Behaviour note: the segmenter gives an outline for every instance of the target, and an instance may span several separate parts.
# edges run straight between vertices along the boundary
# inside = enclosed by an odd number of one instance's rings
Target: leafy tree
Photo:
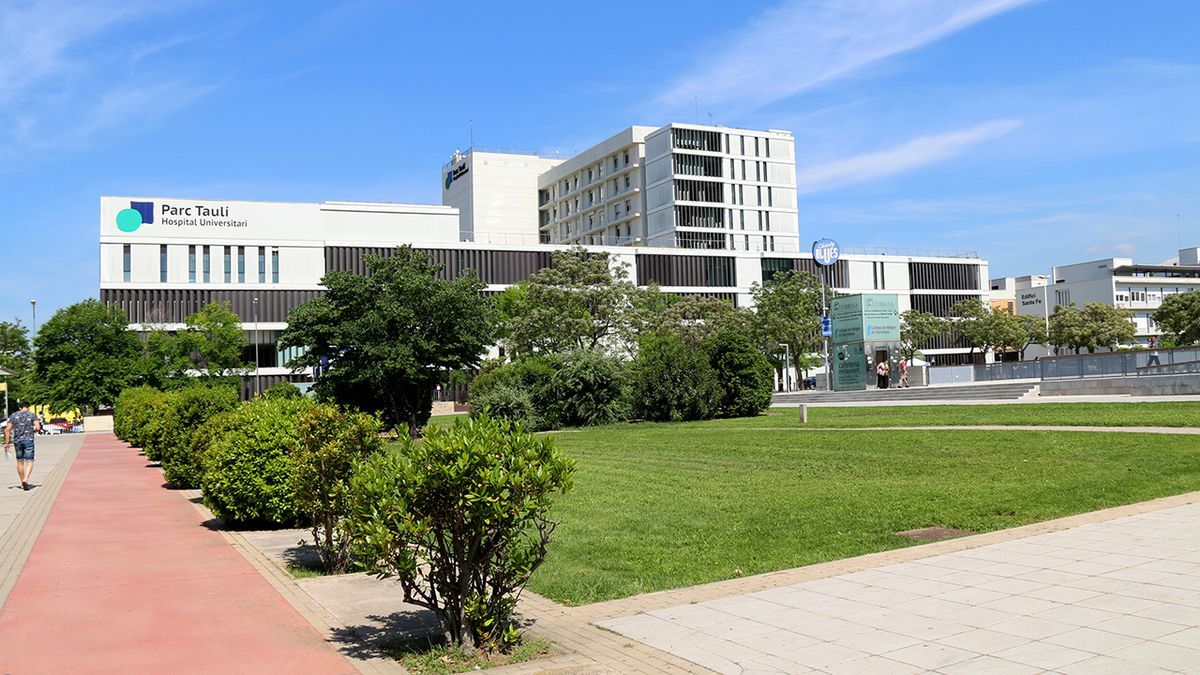
[[[89,299],[58,310],[40,329],[35,341],[34,368],[37,380],[38,396],[55,410],[81,409],[90,410],[112,405],[119,393],[134,382],[138,373],[141,344],[135,333],[129,331],[126,317],[120,309],[105,305],[94,299]]]
[[[1115,350],[1119,345],[1131,343],[1136,335],[1136,325],[1131,321],[1132,313],[1127,310],[1122,310],[1100,302],[1086,304],[1083,309],[1086,329],[1093,335],[1093,345]],[[1089,351],[1094,352],[1095,347],[1089,347]]]
[[[1160,306],[1153,314],[1153,318],[1163,332],[1176,344],[1181,346],[1193,344],[1200,340],[1200,291],[1188,291],[1190,292],[1167,295]]]
[[[12,322],[0,321],[0,368],[12,374],[7,376],[0,376],[0,380],[6,381],[9,385],[8,396],[9,404],[15,409],[18,400],[27,400],[31,393],[31,381],[33,366],[32,352],[27,329],[19,320]],[[6,410],[2,416],[6,416],[10,411]]]
[[[233,311],[229,303],[212,302],[185,318],[186,328],[181,334],[186,345],[194,368],[210,376],[224,376],[241,374],[252,367],[244,358],[245,349],[249,344],[239,318]]]
[[[646,335],[641,342],[638,355],[631,364],[630,387],[631,410],[634,417],[656,421],[687,421],[713,418],[720,403],[721,389],[706,353],[689,345],[679,336],[668,333]]]
[[[349,515],[349,482],[358,463],[383,449],[379,419],[368,414],[347,412],[330,405],[316,405],[303,413],[300,419],[300,445],[293,455],[292,485],[298,510],[309,517],[314,542],[320,554],[324,569],[331,573],[344,573],[349,566],[351,541],[347,519]]]
[[[619,339],[627,330],[632,316],[632,299],[637,289],[628,277],[628,265],[615,262],[607,253],[590,252],[581,246],[552,253],[552,266],[538,271],[516,290],[503,294],[500,304],[503,323],[500,332],[509,351],[515,355],[562,352],[577,349],[599,349],[614,350],[620,348]]]
[[[390,256],[366,256],[368,275],[340,272],[327,273],[321,281],[328,292],[293,309],[288,316],[289,327],[280,335],[280,347],[304,347],[305,353],[288,364],[294,367],[329,365],[313,386],[318,397],[360,409],[380,412],[387,425],[407,424],[410,434],[417,435],[430,416],[433,388],[445,370],[477,367],[493,337],[489,304],[480,294],[485,285],[472,273],[450,282],[437,278],[442,267],[432,262],[427,254],[403,245]]]
[[[806,358],[821,351],[820,319],[822,315],[821,292],[815,277],[808,273],[790,270],[777,273],[765,286],[753,285],[751,291],[755,303],[756,337],[760,347],[765,353],[775,353],[776,344],[787,344],[796,365],[798,379],[801,364],[806,363]]]
[[[142,347],[143,351],[139,364],[137,381],[160,390],[175,388],[190,379],[186,374],[193,366],[187,343],[177,335],[163,330],[153,330],[146,334]]]
[[[731,331],[750,335],[755,317],[750,310],[737,308],[730,302],[722,299],[697,296],[670,296],[671,300],[659,315],[654,329],[660,332],[669,332],[677,335],[690,345],[698,347],[710,338],[722,332]]]
[[[901,325],[901,356],[911,362],[922,347],[931,340],[947,331],[949,326],[946,320],[931,313],[917,310],[910,310],[903,313]]]
[[[1071,305],[1056,305],[1050,317],[1048,337],[1051,344],[1060,349],[1072,349],[1077,355],[1082,348],[1090,347],[1093,352],[1095,347],[1094,337],[1088,332],[1082,311],[1072,303]]]
[[[261,394],[262,398],[273,399],[295,399],[302,398],[303,394],[298,387],[288,382],[279,382],[264,390]]]
[[[970,346],[969,354],[973,356],[976,349],[984,354],[996,344],[995,315],[977,298],[970,298],[961,301],[952,306],[950,312],[956,319],[951,322],[952,330]]]
[[[1020,315],[1015,318],[1019,327],[1019,339],[1015,346],[1023,361],[1027,348],[1034,344],[1045,344],[1047,340],[1047,332],[1046,319],[1040,316],[1028,315]]]
[[[703,347],[707,355],[720,391],[715,412],[718,417],[746,417],[756,415],[764,411],[770,406],[773,388],[772,365],[763,353],[755,347],[745,333],[727,329],[712,335],[705,340]]]
[[[544,559],[556,524],[548,515],[555,494],[570,491],[575,463],[556,449],[551,438],[536,436],[502,422],[483,416],[456,422],[453,427],[431,427],[420,443],[406,438],[401,446],[368,458],[353,477],[350,524],[357,558],[380,577],[397,576],[406,601],[433,610],[447,643],[468,649],[503,650],[517,641],[519,631],[512,617],[518,594]]]

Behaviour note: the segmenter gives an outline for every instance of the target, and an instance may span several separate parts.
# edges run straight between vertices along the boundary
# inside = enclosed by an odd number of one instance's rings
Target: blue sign
[[[827,337],[831,336],[832,332],[832,320],[830,316],[821,316],[821,336]]]
[[[824,238],[814,242],[812,248],[812,254],[816,263],[823,266],[830,266],[837,262],[840,256],[840,248],[836,242],[828,238]]]

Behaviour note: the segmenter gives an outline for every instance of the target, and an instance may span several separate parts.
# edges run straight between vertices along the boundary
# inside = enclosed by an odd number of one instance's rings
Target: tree
[[[1160,306],[1153,314],[1153,319],[1164,333],[1177,345],[1183,346],[1193,344],[1200,340],[1200,291],[1188,291],[1190,292],[1167,295]]]
[[[1019,330],[1019,340],[1014,347],[1019,351],[1021,360],[1024,360],[1026,348],[1034,344],[1044,344],[1048,343],[1046,319],[1040,316],[1028,315],[1020,315],[1015,317]]]
[[[211,302],[200,310],[185,318],[186,329],[181,334],[189,350],[193,367],[209,376],[217,377],[241,374],[252,367],[244,358],[245,349],[249,344],[239,318],[229,303]]]
[[[1088,333],[1082,311],[1073,304],[1067,305],[1057,305],[1050,316],[1048,337],[1051,344],[1060,349],[1072,349],[1077,355],[1082,348],[1089,347],[1094,351],[1095,343],[1090,341],[1091,337]]]
[[[656,421],[688,421],[713,418],[720,402],[721,389],[707,354],[702,350],[689,345],[678,336],[670,333],[657,333],[643,337],[636,357],[630,367],[630,393],[632,414],[638,418]]]
[[[1096,346],[1105,347],[1114,351],[1119,345],[1132,343],[1136,335],[1136,325],[1131,321],[1132,313],[1127,310],[1122,310],[1100,302],[1086,303],[1083,309],[1086,329],[1092,334],[1093,338],[1089,351],[1094,352]]]
[[[8,397],[10,406],[16,406],[18,400],[27,400],[31,389],[30,385],[33,363],[31,347],[27,330],[19,320],[12,322],[0,321],[0,368],[12,374],[0,378],[9,384]],[[5,410],[3,416],[7,416],[10,411]]]
[[[720,333],[730,331],[749,336],[754,322],[754,314],[749,310],[735,307],[731,302],[722,299],[699,296],[668,296],[672,299],[658,316],[654,330],[676,334],[692,347],[699,347],[707,340]]]
[[[751,289],[755,307],[757,342],[764,353],[777,354],[776,345],[786,344],[794,361],[798,378],[801,364],[806,361],[805,357],[821,351],[820,319],[822,315],[821,292],[815,278],[810,273],[788,270],[776,274],[765,286],[754,284]]]
[[[35,340],[34,369],[36,375],[38,396],[55,410],[68,410],[76,408],[91,410],[111,405],[122,390],[134,383],[138,370],[141,344],[135,333],[129,331],[126,317],[120,309],[105,305],[94,299],[89,299],[58,310],[41,328]]]
[[[763,353],[755,347],[745,333],[727,329],[713,334],[704,340],[703,347],[708,356],[720,392],[718,398],[715,412],[718,417],[745,417],[757,415],[770,407],[773,386],[772,365]]]
[[[504,337],[505,345],[514,355],[563,352],[575,349],[620,349],[619,339],[627,330],[632,308],[631,299],[637,289],[628,277],[628,265],[614,262],[607,253],[590,252],[581,246],[553,253],[551,266],[534,273],[518,290],[503,294],[501,315],[504,323],[499,332]]]
[[[508,423],[482,416],[456,422],[453,427],[433,426],[419,443],[407,438],[399,447],[370,457],[355,474],[352,483],[352,515],[349,523],[358,560],[381,577],[397,576],[405,601],[433,610],[447,643],[468,649],[505,649],[519,638],[512,616],[520,591],[544,560],[556,523],[548,518],[554,495],[571,489],[575,465],[554,446],[553,439],[521,431]]]
[[[994,314],[977,298],[970,298],[961,301],[952,306],[950,312],[956,319],[951,324],[954,333],[964,340],[970,347],[970,355],[974,354],[975,350],[979,349],[981,353],[986,353],[995,343],[996,336],[995,331]]]
[[[948,330],[948,323],[945,319],[928,312],[916,310],[909,310],[903,314],[901,326],[901,355],[911,363],[918,351],[932,339]]]
[[[323,367],[313,389],[319,397],[364,410],[380,412],[386,425],[408,424],[409,433],[416,436],[430,416],[433,388],[445,370],[477,367],[493,337],[489,303],[480,295],[485,286],[473,272],[452,281],[437,278],[443,267],[432,262],[428,255],[405,245],[396,249],[390,257],[366,255],[367,275],[333,271],[321,279],[327,293],[295,308],[288,315],[288,328],[280,335],[280,348],[299,347],[306,351],[288,364],[293,367]]]

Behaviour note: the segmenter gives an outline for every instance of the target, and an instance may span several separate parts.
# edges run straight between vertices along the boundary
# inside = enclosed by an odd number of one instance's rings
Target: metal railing
[[[1052,380],[1115,377],[1135,377],[1200,373],[1200,347],[1182,347],[1170,349],[1146,349],[1130,351],[1044,357],[1030,361],[954,366],[930,367],[930,384],[1028,379]]]

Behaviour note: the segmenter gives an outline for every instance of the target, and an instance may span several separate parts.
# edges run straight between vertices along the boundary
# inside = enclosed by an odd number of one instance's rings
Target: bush
[[[262,392],[261,397],[269,399],[280,399],[284,400],[302,398],[303,394],[298,387],[288,382],[278,382]]]
[[[761,351],[757,350],[748,337],[743,333],[727,330],[713,335],[703,343],[720,390],[716,408],[716,415],[722,417],[742,417],[758,415],[770,406],[773,388],[772,365]]]
[[[114,433],[117,437],[136,446],[133,440],[145,422],[145,410],[149,400],[162,393],[148,385],[124,389],[118,396],[114,404],[113,418]]]
[[[178,487],[189,488],[199,487],[202,468],[190,451],[194,435],[199,430],[203,430],[214,416],[235,409],[239,403],[239,391],[225,386],[191,386],[168,394],[165,398],[166,403],[161,416],[164,422],[156,433],[157,454],[161,462],[167,480]]]
[[[584,426],[608,423],[625,418],[624,393],[624,367],[620,361],[593,350],[577,350],[549,356],[528,357],[490,371],[477,377],[470,390],[470,400],[477,411],[491,410],[490,416],[519,423],[528,430],[541,430],[572,426]]]
[[[137,427],[130,430],[131,443],[137,447],[141,448],[146,458],[152,461],[158,461],[158,440],[162,430],[163,418],[167,406],[168,392],[157,392],[154,396],[148,397],[142,406],[140,414],[135,417]]]
[[[379,576],[396,575],[407,601],[434,611],[448,644],[501,650],[515,642],[518,633],[512,617],[517,595],[543,560],[555,525],[548,517],[553,495],[569,491],[575,464],[555,448],[551,438],[536,436],[485,415],[457,422],[453,427],[428,427],[422,442],[404,439],[401,445],[366,460],[353,477],[350,525],[358,558]]]
[[[299,445],[299,422],[301,415],[314,405],[309,399],[273,400],[261,398],[241,404],[222,421],[222,430],[211,439],[202,459],[203,472],[201,484],[205,502],[216,515],[231,524],[286,525],[296,523],[298,514],[291,481],[293,470],[292,454]]]
[[[534,405],[529,393],[515,385],[500,383],[485,388],[484,393],[472,392],[471,397],[472,407],[472,416],[487,415],[495,419],[508,421],[527,430],[534,431],[540,430],[541,425],[539,419],[535,416]]]
[[[715,374],[704,351],[691,348],[678,336],[667,334],[652,334],[643,339],[639,347],[639,354],[631,366],[630,391],[632,413],[635,417],[656,421],[684,421],[710,419],[717,409],[721,393]]]
[[[343,573],[349,565],[351,540],[347,529],[347,488],[354,469],[360,461],[382,449],[383,443],[379,435],[381,424],[377,417],[363,413],[349,413],[331,405],[314,405],[300,417],[300,445],[293,458],[292,486],[298,510],[311,519],[312,534],[326,572]]]

